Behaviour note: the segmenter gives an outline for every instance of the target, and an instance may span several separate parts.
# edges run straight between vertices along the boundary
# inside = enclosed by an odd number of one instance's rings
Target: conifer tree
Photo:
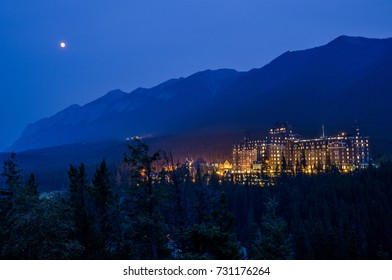
[[[289,259],[292,257],[293,253],[289,239],[287,233],[287,222],[281,217],[277,216],[276,212],[278,203],[274,200],[270,200],[266,205],[266,212],[263,216],[262,221],[262,230],[259,235],[255,242],[253,247],[254,251],[254,259]]]
[[[5,178],[5,186],[3,187],[0,186],[0,251],[4,249],[4,247],[7,243],[7,240],[9,240],[11,227],[9,218],[13,208],[15,207],[15,197],[19,196],[14,194],[20,192],[23,186],[22,181],[22,172],[16,159],[16,154],[12,152],[9,158],[3,162],[3,170],[0,175]],[[0,252],[0,256],[6,258],[10,255],[4,252]]]
[[[214,222],[219,228],[222,232],[233,232],[234,230],[234,218],[232,214],[228,212],[228,203],[226,193],[222,192],[218,201],[215,208],[212,213],[212,218]]]
[[[288,166],[285,155],[282,153],[282,156],[281,169],[282,172],[286,172],[288,167]]]
[[[185,230],[183,236],[185,246],[182,251],[183,251],[182,258],[187,259],[240,259],[240,254],[239,253],[240,249],[234,232],[234,218],[228,211],[227,199],[225,194],[221,193],[220,197],[216,202],[211,213],[211,218],[205,219],[200,223],[192,225]]]
[[[217,174],[216,170],[213,170],[213,171],[210,177],[209,184],[210,186],[214,186],[216,187],[220,185],[219,179],[219,175]]]
[[[195,181],[197,185],[202,186],[203,184],[203,176],[200,164],[198,164],[197,167],[196,172],[196,176]]]
[[[302,171],[306,171],[307,165],[306,157],[305,152],[306,151],[302,150],[300,156],[300,165],[302,169]]]
[[[16,193],[14,192],[20,191],[23,185],[22,178],[22,169],[19,168],[19,165],[16,159],[16,155],[13,151],[10,155],[9,159],[3,162],[3,170],[1,174],[5,179],[6,186],[6,190],[5,190],[9,195],[11,197]]]
[[[133,145],[128,145],[128,154],[124,154],[124,161],[129,165],[130,171],[130,193],[131,203],[129,211],[129,218],[133,232],[131,233],[132,239],[132,257],[138,259],[160,259],[168,257],[169,251],[167,247],[166,226],[160,208],[160,204],[162,201],[162,194],[156,174],[154,165],[161,159],[161,153],[158,151],[150,154],[148,145],[138,140],[134,140]]]
[[[29,177],[26,185],[25,190],[26,195],[27,195],[31,197],[37,197],[39,193],[38,192],[38,186],[35,179],[35,176],[32,172]]]
[[[71,208],[72,216],[75,223],[76,231],[76,237],[79,241],[84,247],[84,257],[91,257],[92,251],[92,247],[95,246],[93,232],[91,226],[92,222],[89,216],[88,208],[86,204],[87,200],[88,192],[88,183],[87,176],[84,164],[82,162],[78,169],[71,165],[68,172],[69,182],[70,180],[69,189],[69,200]]]
[[[103,257],[106,255],[105,250],[105,243],[107,243],[111,230],[111,223],[114,217],[112,217],[114,208],[115,197],[112,188],[110,178],[110,174],[105,160],[103,160],[100,165],[97,169],[92,180],[93,186],[93,190],[92,190],[95,212],[97,232],[97,242],[96,246],[99,254]]]

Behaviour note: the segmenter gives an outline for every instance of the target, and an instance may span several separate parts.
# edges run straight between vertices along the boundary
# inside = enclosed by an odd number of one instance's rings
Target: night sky
[[[118,88],[128,92],[138,87],[150,87],[171,78],[186,76],[205,69],[233,68],[239,70],[248,70],[261,67],[280,54],[290,49],[305,49],[325,44],[341,34],[377,38],[392,37],[392,0],[329,0],[296,1],[290,0],[115,0],[110,1],[96,0],[5,0],[0,3],[0,142],[8,145],[15,141],[27,124],[49,116],[74,103],[82,105],[103,95],[110,90]],[[59,47],[62,41],[66,43],[66,48]]]

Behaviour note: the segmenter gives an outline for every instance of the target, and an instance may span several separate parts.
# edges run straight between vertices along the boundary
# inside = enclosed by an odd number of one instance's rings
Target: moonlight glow
[[[65,42],[60,42],[60,46],[61,48],[65,48],[66,46]]]

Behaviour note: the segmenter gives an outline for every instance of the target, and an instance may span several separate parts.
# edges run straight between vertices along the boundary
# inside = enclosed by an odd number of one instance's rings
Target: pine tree
[[[201,224],[210,221],[209,209],[208,204],[209,206],[209,202],[207,196],[207,186],[202,186],[198,187],[198,203],[196,207],[195,206],[196,212],[196,218],[198,223]]]
[[[197,185],[202,186],[204,182],[203,181],[203,176],[200,164],[197,165],[196,173],[196,177],[195,182],[196,180]]]
[[[302,150],[300,156],[300,165],[303,172],[305,172],[307,167],[307,164],[305,152],[306,151]]]
[[[9,159],[3,162],[3,170],[0,175],[5,178],[5,182],[6,184],[4,188],[0,187],[0,238],[3,239],[3,236],[1,236],[7,226],[7,222],[6,218],[12,209],[15,205],[15,200],[18,200],[21,196],[23,189],[22,176],[22,172],[16,159],[16,155],[13,151],[10,155]]]
[[[228,203],[226,193],[222,192],[214,210],[212,213],[212,218],[214,222],[219,228],[222,232],[233,232],[234,230],[234,217],[228,210]]]
[[[38,197],[38,185],[36,183],[35,176],[32,172],[29,177],[26,185],[25,190],[26,195],[33,197]]]
[[[98,251],[99,257],[105,257],[107,254],[105,248],[105,244],[107,243],[111,230],[111,223],[114,218],[113,216],[115,197],[112,188],[110,178],[110,174],[105,160],[103,160],[98,168],[95,173],[92,181],[93,185],[93,190],[92,190],[96,221],[97,233],[97,242],[96,246]]]
[[[87,176],[84,164],[82,162],[78,169],[71,165],[68,172],[69,182],[70,180],[69,189],[69,201],[71,209],[73,219],[75,223],[76,231],[76,237],[79,242],[84,246],[84,257],[91,257],[94,245],[95,237],[92,230],[91,225],[92,222],[89,214],[87,205],[86,205],[88,193],[88,183]]]
[[[262,230],[259,235],[254,244],[253,248],[255,252],[254,257],[256,259],[289,259],[292,257],[293,253],[287,232],[287,222],[282,218],[277,216],[276,212],[278,204],[275,200],[270,200],[266,205],[266,212],[263,216],[262,221]]]
[[[185,210],[183,196],[183,189],[186,184],[187,186],[189,175],[189,170],[181,166],[179,162],[175,165],[173,156],[170,152],[170,155],[164,154],[165,162],[168,168],[168,170],[164,174],[170,179],[166,183],[172,191],[172,196],[175,202],[175,214],[173,218],[173,225],[180,231],[182,230],[185,224]]]
[[[234,218],[228,211],[227,199],[225,194],[221,193],[220,197],[214,206],[211,216],[212,219],[206,219],[200,223],[192,225],[185,230],[183,234],[183,243],[187,245],[182,250],[181,258],[186,259],[240,259],[240,254],[239,253],[240,249],[234,231]]]
[[[71,164],[68,171],[69,187],[69,198],[70,202],[75,208],[79,206],[81,202],[82,198],[81,199],[80,189],[78,181],[78,170],[72,165]]]
[[[213,172],[210,177],[209,184],[211,186],[213,186],[218,187],[220,184],[219,180],[220,181],[219,175],[218,175],[214,169]]]
[[[130,197],[131,203],[129,211],[130,227],[133,232],[129,234],[132,236],[132,258],[141,259],[160,259],[169,257],[169,251],[167,246],[166,227],[160,208],[160,204],[162,201],[162,191],[159,187],[159,183],[156,175],[154,166],[161,158],[161,154],[158,150],[150,155],[149,150],[149,146],[139,140],[135,140],[133,145],[128,145],[128,150],[129,154],[124,154],[124,161],[129,165],[130,171]]]
[[[333,169],[332,164],[331,158],[329,152],[326,157],[326,163],[325,172],[327,173],[331,173],[332,169]]]
[[[281,169],[282,172],[286,172],[288,167],[286,159],[284,154],[282,152],[282,156]]]
[[[5,178],[6,188],[4,191],[9,195],[7,196],[12,197],[15,193],[16,192],[20,191],[23,185],[22,176],[22,169],[19,168],[19,165],[16,159],[16,153],[12,152],[9,159],[3,162],[3,172],[0,174]]]
[[[9,159],[3,162],[3,170],[0,175],[4,177],[6,185],[3,187],[0,186],[0,254],[1,258],[6,258],[10,255],[6,252],[2,252],[10,236],[11,227],[9,218],[12,211],[15,206],[15,198],[19,197],[18,193],[20,192],[23,186],[22,181],[22,172],[16,159],[16,155],[13,151],[10,155]]]

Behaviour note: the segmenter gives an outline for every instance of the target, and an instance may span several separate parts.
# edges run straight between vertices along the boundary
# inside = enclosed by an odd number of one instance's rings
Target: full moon
[[[61,48],[65,48],[66,46],[65,42],[60,42],[60,46]]]

